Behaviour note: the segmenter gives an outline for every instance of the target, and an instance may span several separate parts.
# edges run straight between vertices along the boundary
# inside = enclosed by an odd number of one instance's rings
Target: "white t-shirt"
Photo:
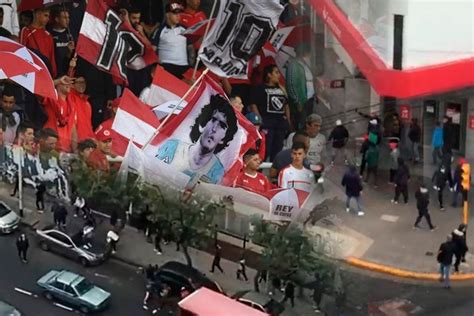
[[[181,34],[184,32],[185,28],[181,26],[177,26],[172,28],[165,26],[160,34],[160,40],[158,46],[158,53],[161,63],[169,63],[169,64],[185,66],[188,65],[187,46],[187,38]]]
[[[313,172],[305,168],[298,169],[290,165],[285,168],[281,170],[278,179],[278,186],[281,188],[292,188],[299,189],[305,191],[309,193],[313,190],[315,185],[315,181]]]
[[[326,143],[326,137],[321,133],[317,133],[319,134],[315,137],[310,139],[310,145],[306,158],[310,163],[311,164],[316,164],[321,162],[323,157],[322,158],[322,153],[325,149]],[[284,149],[291,149],[292,145],[292,141],[294,134],[294,132],[287,137],[285,144]]]

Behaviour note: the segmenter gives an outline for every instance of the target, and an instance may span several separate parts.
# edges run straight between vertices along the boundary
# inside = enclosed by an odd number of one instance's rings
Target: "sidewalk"
[[[180,252],[176,252],[176,244],[173,242],[167,245],[162,245],[163,254],[159,255],[154,251],[154,247],[152,243],[148,243],[143,233],[132,227],[126,226],[122,232],[118,247],[118,251],[113,257],[118,260],[137,267],[144,267],[150,264],[157,264],[160,266],[169,261],[178,261],[186,264],[184,255]],[[236,271],[238,267],[237,263],[221,258],[221,264],[225,274],[223,274],[218,271],[214,273],[209,272],[213,258],[212,254],[197,250],[193,248],[189,248],[194,267],[204,273],[213,280],[219,283],[227,295],[231,295],[238,291],[245,290],[253,290],[253,280],[256,273],[254,269],[247,267],[248,282],[242,281],[236,279]],[[42,215],[35,211],[33,198],[34,194],[29,193],[29,188],[24,199],[24,216],[23,221],[24,225],[33,228],[40,227],[53,221],[52,213],[49,210],[51,204],[46,203],[46,210]],[[303,299],[296,298],[294,308],[287,302],[283,316],[289,316],[310,315],[314,314],[309,298],[304,297]],[[10,206],[13,210],[18,210],[18,199],[9,196],[9,186],[3,185],[0,189],[0,199]],[[109,220],[105,219],[96,233],[96,238],[105,238]],[[67,222],[80,221],[80,218],[74,218],[71,208],[67,220]],[[281,300],[281,295],[277,292],[274,299]],[[260,284],[261,292],[265,288],[265,284]]]
[[[345,258],[352,257],[387,266],[417,272],[437,273],[438,269],[436,257],[440,244],[446,240],[446,236],[461,223],[462,210],[460,207],[455,209],[450,206],[452,193],[446,190],[444,196],[446,212],[439,211],[436,193],[431,190],[431,196],[429,208],[433,223],[437,228],[433,233],[429,230],[424,220],[420,223],[421,229],[414,230],[413,225],[417,215],[416,202],[414,196],[415,190],[419,183],[410,183],[409,190],[409,202],[405,205],[400,198],[400,204],[394,204],[390,203],[394,193],[394,187],[388,184],[388,176],[383,171],[379,173],[378,189],[374,189],[372,185],[364,184],[364,189],[362,200],[366,215],[362,217],[356,216],[354,212],[346,213],[343,189],[340,184],[346,166],[337,165],[327,173],[328,180],[334,184],[333,190],[340,190],[339,198],[330,200],[326,203],[340,226],[346,227],[360,234],[366,249],[356,254],[351,254]],[[474,273],[474,258],[472,251],[466,255],[467,264],[463,264],[459,267],[462,273]],[[468,247],[474,245],[474,235],[468,231],[467,238]],[[324,225],[319,222],[315,225],[324,228]]]

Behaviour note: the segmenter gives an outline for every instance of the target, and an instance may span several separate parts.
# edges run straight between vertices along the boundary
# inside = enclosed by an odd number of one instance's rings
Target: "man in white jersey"
[[[315,186],[315,180],[313,172],[310,170],[305,168],[303,164],[306,155],[305,150],[305,143],[295,142],[292,146],[292,163],[285,168],[280,171],[278,179],[278,186],[281,188],[293,188],[302,190],[311,193]]]

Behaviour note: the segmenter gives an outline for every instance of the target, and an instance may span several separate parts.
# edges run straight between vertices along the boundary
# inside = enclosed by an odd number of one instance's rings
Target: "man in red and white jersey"
[[[272,188],[272,186],[267,178],[260,172],[258,170],[262,162],[258,152],[254,149],[249,149],[243,156],[245,167],[234,182],[234,187],[240,187],[258,193],[262,193],[266,192]]]
[[[285,168],[280,171],[278,179],[278,186],[281,188],[293,188],[305,191],[309,193],[314,189],[315,185],[315,180],[313,172],[310,170],[305,168],[303,164],[306,155],[305,148],[305,143],[295,142],[292,146],[292,163]]]

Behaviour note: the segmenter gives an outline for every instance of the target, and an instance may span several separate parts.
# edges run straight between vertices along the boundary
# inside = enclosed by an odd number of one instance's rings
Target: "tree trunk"
[[[184,254],[186,261],[188,265],[188,266],[193,267],[192,263],[192,259],[188,251],[188,249],[187,245],[183,245],[183,243],[181,246],[183,254]]]

